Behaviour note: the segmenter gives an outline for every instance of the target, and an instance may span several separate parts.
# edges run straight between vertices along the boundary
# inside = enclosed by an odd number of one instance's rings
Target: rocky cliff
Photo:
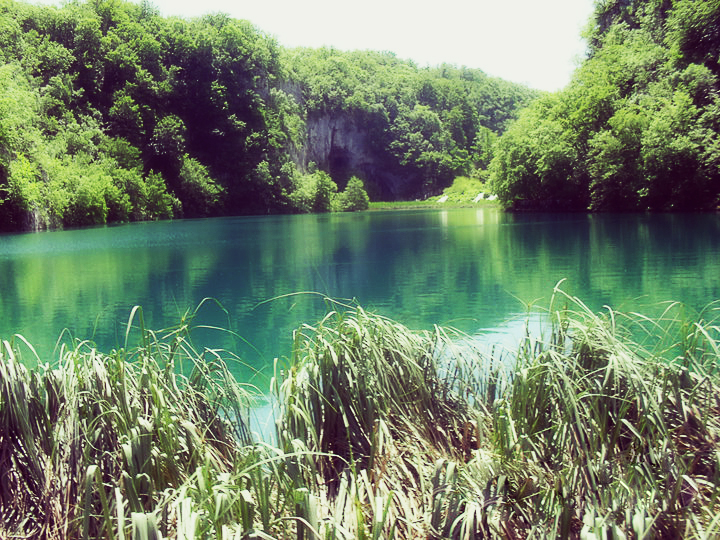
[[[327,171],[338,185],[339,189],[343,189],[351,175],[362,179],[371,198],[377,200],[390,200],[404,198],[413,195],[412,191],[417,182],[396,170],[393,161],[384,149],[376,144],[371,123],[364,115],[336,112],[313,114],[306,120],[306,137],[305,144],[296,155],[296,160],[302,169],[306,169],[308,163],[315,162],[320,170]]]

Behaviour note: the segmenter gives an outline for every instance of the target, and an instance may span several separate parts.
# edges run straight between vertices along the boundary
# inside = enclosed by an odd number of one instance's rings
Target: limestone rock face
[[[340,189],[344,189],[348,179],[354,175],[362,179],[372,200],[379,198],[390,200],[408,196],[412,186],[412,179],[404,177],[398,170],[392,170],[394,161],[385,150],[374,143],[370,129],[360,117],[351,113],[324,113],[310,116],[306,122],[306,143],[295,158],[304,169],[309,162],[315,162],[320,169],[327,170]]]

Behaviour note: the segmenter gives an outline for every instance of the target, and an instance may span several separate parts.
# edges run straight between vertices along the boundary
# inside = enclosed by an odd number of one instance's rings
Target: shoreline
[[[370,207],[365,211],[369,212],[385,210],[404,210],[427,209],[446,209],[469,208],[496,208],[501,209],[501,205],[496,201],[482,201],[477,203],[469,202],[455,202],[449,201],[442,203],[435,201],[389,201],[387,202],[381,201],[379,202],[370,202]]]

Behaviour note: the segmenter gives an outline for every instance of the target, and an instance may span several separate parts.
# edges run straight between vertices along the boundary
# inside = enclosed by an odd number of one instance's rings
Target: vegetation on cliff
[[[675,0],[610,0],[596,3],[595,13],[586,31],[590,54],[577,71],[570,85],[560,92],[543,96],[522,113],[517,122],[499,139],[492,165],[493,188],[506,206],[522,209],[631,210],[692,210],[715,209],[720,203],[720,33],[720,3],[716,1]]]
[[[424,70],[389,53],[286,50],[249,23],[217,13],[193,20],[161,16],[150,2],[100,1],[68,3],[60,8],[3,0],[0,4],[0,230],[35,229],[183,216],[192,217],[227,214],[306,211],[307,191],[316,180],[312,162],[328,175],[335,192],[343,193],[351,177],[357,176],[371,194],[394,192],[388,182],[404,177],[403,195],[414,196],[447,186],[457,174],[467,174],[486,167],[491,141],[518,109],[536,94],[526,88],[487,77],[482,72],[446,66]],[[358,144],[372,147],[373,164],[360,168],[347,156],[348,147],[329,146],[324,153],[316,152],[308,130],[320,114],[350,119],[363,139]],[[327,208],[353,208],[339,200]],[[386,169],[395,176],[378,177]]]
[[[362,126],[362,140],[357,141],[360,151],[372,156],[372,163],[356,165],[373,181],[369,186],[377,199],[414,198],[436,193],[451,183],[456,176],[465,175],[485,177],[495,139],[515,116],[519,108],[529,103],[537,94],[521,86],[487,76],[483,71],[446,65],[420,70],[410,62],[399,60],[389,53],[359,52],[345,53],[330,49],[288,51],[287,63],[294,79],[304,82],[305,112],[310,129],[323,116],[342,117],[352,126]],[[323,164],[333,177],[343,183],[352,174],[359,173],[352,168],[357,157],[349,155],[341,143],[330,150]],[[322,157],[312,155],[319,165]]]
[[[277,362],[273,393],[277,405],[276,442],[251,441],[246,422],[251,389],[236,384],[225,365],[239,360],[228,351],[194,349],[190,337],[192,316],[185,317],[177,327],[158,334],[143,329],[141,311],[135,311],[122,348],[104,355],[87,342],[60,349],[58,364],[47,365],[19,338],[0,346],[0,475],[0,534],[7,537],[60,538],[349,538],[708,538],[720,535],[720,447],[717,306],[710,306],[693,320],[682,306],[672,305],[656,320],[609,310],[594,315],[578,300],[556,290],[544,336],[526,334],[515,351],[484,352],[473,338],[440,328],[419,333],[355,307],[335,305],[319,324],[298,329],[291,358]]]

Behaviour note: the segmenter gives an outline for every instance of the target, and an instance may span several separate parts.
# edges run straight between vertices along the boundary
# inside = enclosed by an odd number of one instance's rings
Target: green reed
[[[272,393],[276,406],[277,444],[251,440],[246,421],[255,391],[234,381],[226,365],[237,360],[230,352],[195,348],[190,340],[192,313],[175,328],[157,333],[143,328],[141,309],[132,312],[124,348],[104,355],[86,341],[60,348],[56,364],[44,364],[22,338],[2,342],[0,361],[0,536],[13,538],[459,538],[711,538],[720,535],[719,481],[720,467],[720,331],[715,304],[693,317],[680,305],[670,303],[657,319],[605,309],[597,314],[556,287],[541,337],[527,334],[513,351],[480,350],[472,338],[442,327],[418,332],[357,307],[334,304],[321,322],[297,329],[291,357],[276,362]]]
[[[155,531],[161,522],[166,532],[170,529],[161,516],[168,513],[167,490],[188,484],[205,466],[215,471],[232,470],[239,448],[250,441],[243,422],[235,422],[248,407],[249,391],[235,382],[221,359],[210,351],[196,352],[187,339],[186,328],[180,327],[161,337],[142,329],[142,345],[129,350],[124,348],[107,355],[99,352],[88,342],[79,343],[72,348],[60,347],[58,364],[51,366],[34,359],[40,367],[32,370],[25,369],[21,350],[34,354],[32,350],[3,341],[0,362],[0,417],[3,425],[0,431],[0,516],[0,536],[44,538],[122,538],[134,531]],[[187,378],[176,373],[175,365],[189,358],[195,359],[195,368]]]

